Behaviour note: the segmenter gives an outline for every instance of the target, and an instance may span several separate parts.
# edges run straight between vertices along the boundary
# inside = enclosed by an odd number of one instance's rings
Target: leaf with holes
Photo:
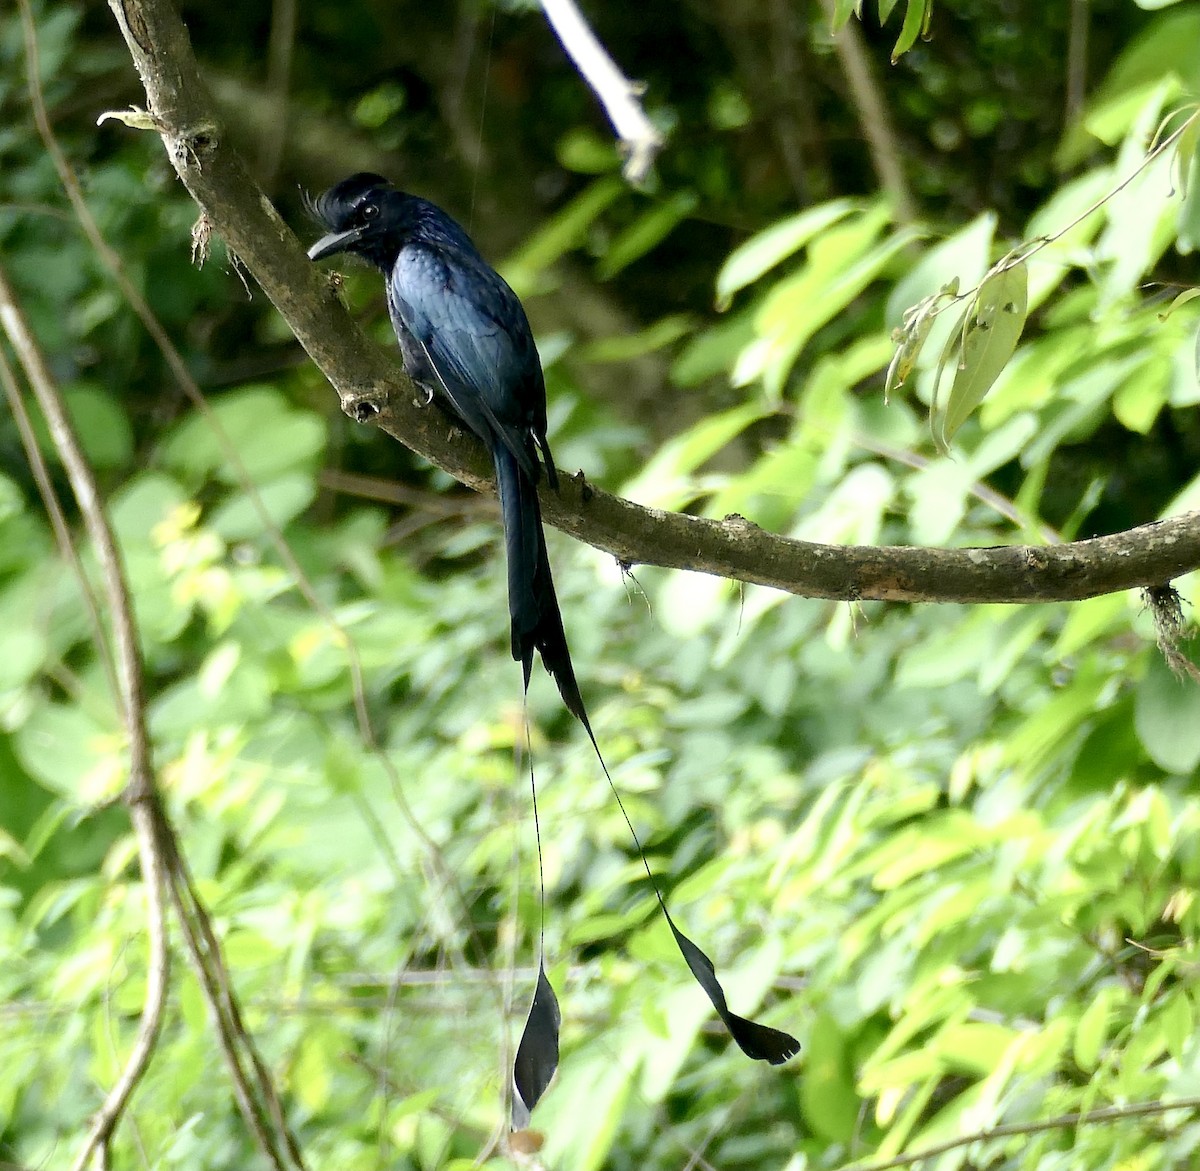
[[[982,284],[972,312],[968,316],[964,329],[959,367],[950,393],[940,433],[943,444],[948,442],[984,398],[1012,357],[1022,332],[1028,312],[1028,273],[1026,263],[1022,261],[1008,267],[998,267]]]

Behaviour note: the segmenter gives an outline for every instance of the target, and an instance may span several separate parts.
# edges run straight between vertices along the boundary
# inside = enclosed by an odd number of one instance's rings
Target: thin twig
[[[1124,1106],[1113,1106],[1085,1112],[1079,1112],[1034,1122],[1002,1124],[883,1161],[866,1160],[843,1165],[838,1171],[891,1171],[896,1168],[906,1167],[973,1144],[1008,1137],[1028,1135],[1052,1130],[1067,1129],[1074,1126],[1161,1114],[1177,1110],[1200,1110],[1200,1097],[1178,1099],[1172,1102],[1159,1101],[1134,1103]]]
[[[113,696],[119,698],[120,688],[108,631],[102,619],[96,593],[84,569],[80,555],[59,501],[24,400],[20,385],[2,349],[0,349],[0,380],[5,390],[25,455],[51,525],[60,554],[70,567],[79,587],[95,640],[95,645]]]
[[[72,1171],[82,1171],[97,1154],[106,1163],[108,1145],[133,1093],[148,1068],[161,1030],[169,975],[169,955],[166,939],[162,821],[151,749],[146,723],[142,664],[133,609],[118,548],[104,512],[95,478],[72,426],[64,402],[2,269],[0,269],[0,321],[39,405],[70,482],[100,565],[110,616],[117,661],[118,697],[129,742],[129,778],[124,795],[136,836],[147,907],[148,958],[145,994],[137,1035],[122,1071],[94,1116],[86,1138],[74,1162]],[[29,18],[28,0],[20,0],[23,17]],[[6,368],[5,383],[15,382]]]
[[[601,102],[620,141],[626,157],[623,173],[629,182],[636,184],[644,179],[663,144],[663,137],[646,116],[639,99],[643,88],[625,77],[595,35],[572,0],[541,0],[543,11],[568,55]]]

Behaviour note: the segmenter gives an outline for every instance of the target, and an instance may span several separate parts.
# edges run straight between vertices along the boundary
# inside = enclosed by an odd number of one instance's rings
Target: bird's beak
[[[307,256],[313,262],[335,254],[346,251],[354,247],[362,238],[362,229],[354,228],[342,232],[332,233],[321,238],[308,249]]]

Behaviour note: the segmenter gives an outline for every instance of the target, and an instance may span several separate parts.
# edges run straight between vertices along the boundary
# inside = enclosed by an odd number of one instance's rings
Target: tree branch
[[[599,41],[572,0],[540,0],[543,10],[564,49],[602,104],[619,139],[626,157],[623,173],[629,182],[637,183],[644,179],[663,143],[662,136],[648,119],[639,102],[640,87],[624,76]]]
[[[892,547],[841,547],[803,542],[768,533],[738,516],[717,520],[647,508],[595,489],[580,476],[564,480],[560,493],[542,492],[544,516],[555,526],[629,564],[647,564],[714,574],[817,599],[1021,603],[1073,600],[1162,583],[1200,566],[1200,513],[1190,513],[1109,536],[1055,547],[1019,546],[950,550]],[[171,0],[110,0],[147,92],[153,122],[182,181],[224,240],[250,271],[339,394],[343,410],[360,422],[372,421],[402,443],[474,489],[493,491],[492,470],[481,443],[447,424],[443,413],[420,406],[421,397],[393,358],[362,334],[226,141],[214,105],[202,81],[185,30]]]
[[[96,481],[68,417],[62,397],[2,270],[0,270],[0,327],[7,336],[37,400],[68,477],[95,550],[101,572],[111,618],[117,663],[118,699],[129,741],[129,779],[123,796],[135,831],[147,908],[148,959],[145,995],[136,1038],[122,1071],[91,1121],[87,1136],[71,1168],[82,1171],[97,1153],[103,1163],[109,1142],[132,1095],[147,1070],[161,1030],[168,983],[169,955],[166,939],[164,835],[145,714],[142,666],[131,600],[116,542],[103,510]],[[15,375],[4,361],[2,378],[17,413],[20,394]]]

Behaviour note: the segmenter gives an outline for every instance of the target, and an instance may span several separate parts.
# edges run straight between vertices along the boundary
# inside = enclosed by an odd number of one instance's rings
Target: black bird
[[[376,174],[355,174],[321,195],[311,208],[330,232],[308,251],[312,261],[347,250],[362,256],[385,273],[389,314],[400,345],[405,372],[430,396],[443,395],[456,414],[487,446],[494,462],[506,544],[512,656],[522,664],[527,688],[535,649],[555,681],[567,707],[593,736],[572,665],[548,561],[536,487],[542,474],[541,453],[550,487],[558,489],[557,473],[547,440],[546,399],[543,372],[526,314],[515,293],[481,256],[464,230],[435,204],[397,190]]]
[[[341,252],[355,253],[380,269],[385,278],[389,311],[407,373],[430,397],[443,396],[455,414],[489,447],[495,467],[506,545],[512,656],[522,664],[527,689],[535,648],[555,681],[567,708],[582,724],[608,777],[574,674],[547,556],[537,488],[543,470],[552,489],[559,484],[548,441],[544,377],[526,314],[516,294],[482,257],[463,228],[433,203],[396,189],[378,174],[361,173],[349,177],[310,202],[310,210],[329,232],[308,250],[313,261]],[[667,922],[685,960],[741,1049],[750,1057],[779,1065],[800,1049],[794,1037],[731,1013],[710,959],[674,925],[642,851],[642,859]],[[514,1125],[523,1126],[557,1065],[558,1006],[542,968],[514,1068],[521,1109],[514,1102]]]

